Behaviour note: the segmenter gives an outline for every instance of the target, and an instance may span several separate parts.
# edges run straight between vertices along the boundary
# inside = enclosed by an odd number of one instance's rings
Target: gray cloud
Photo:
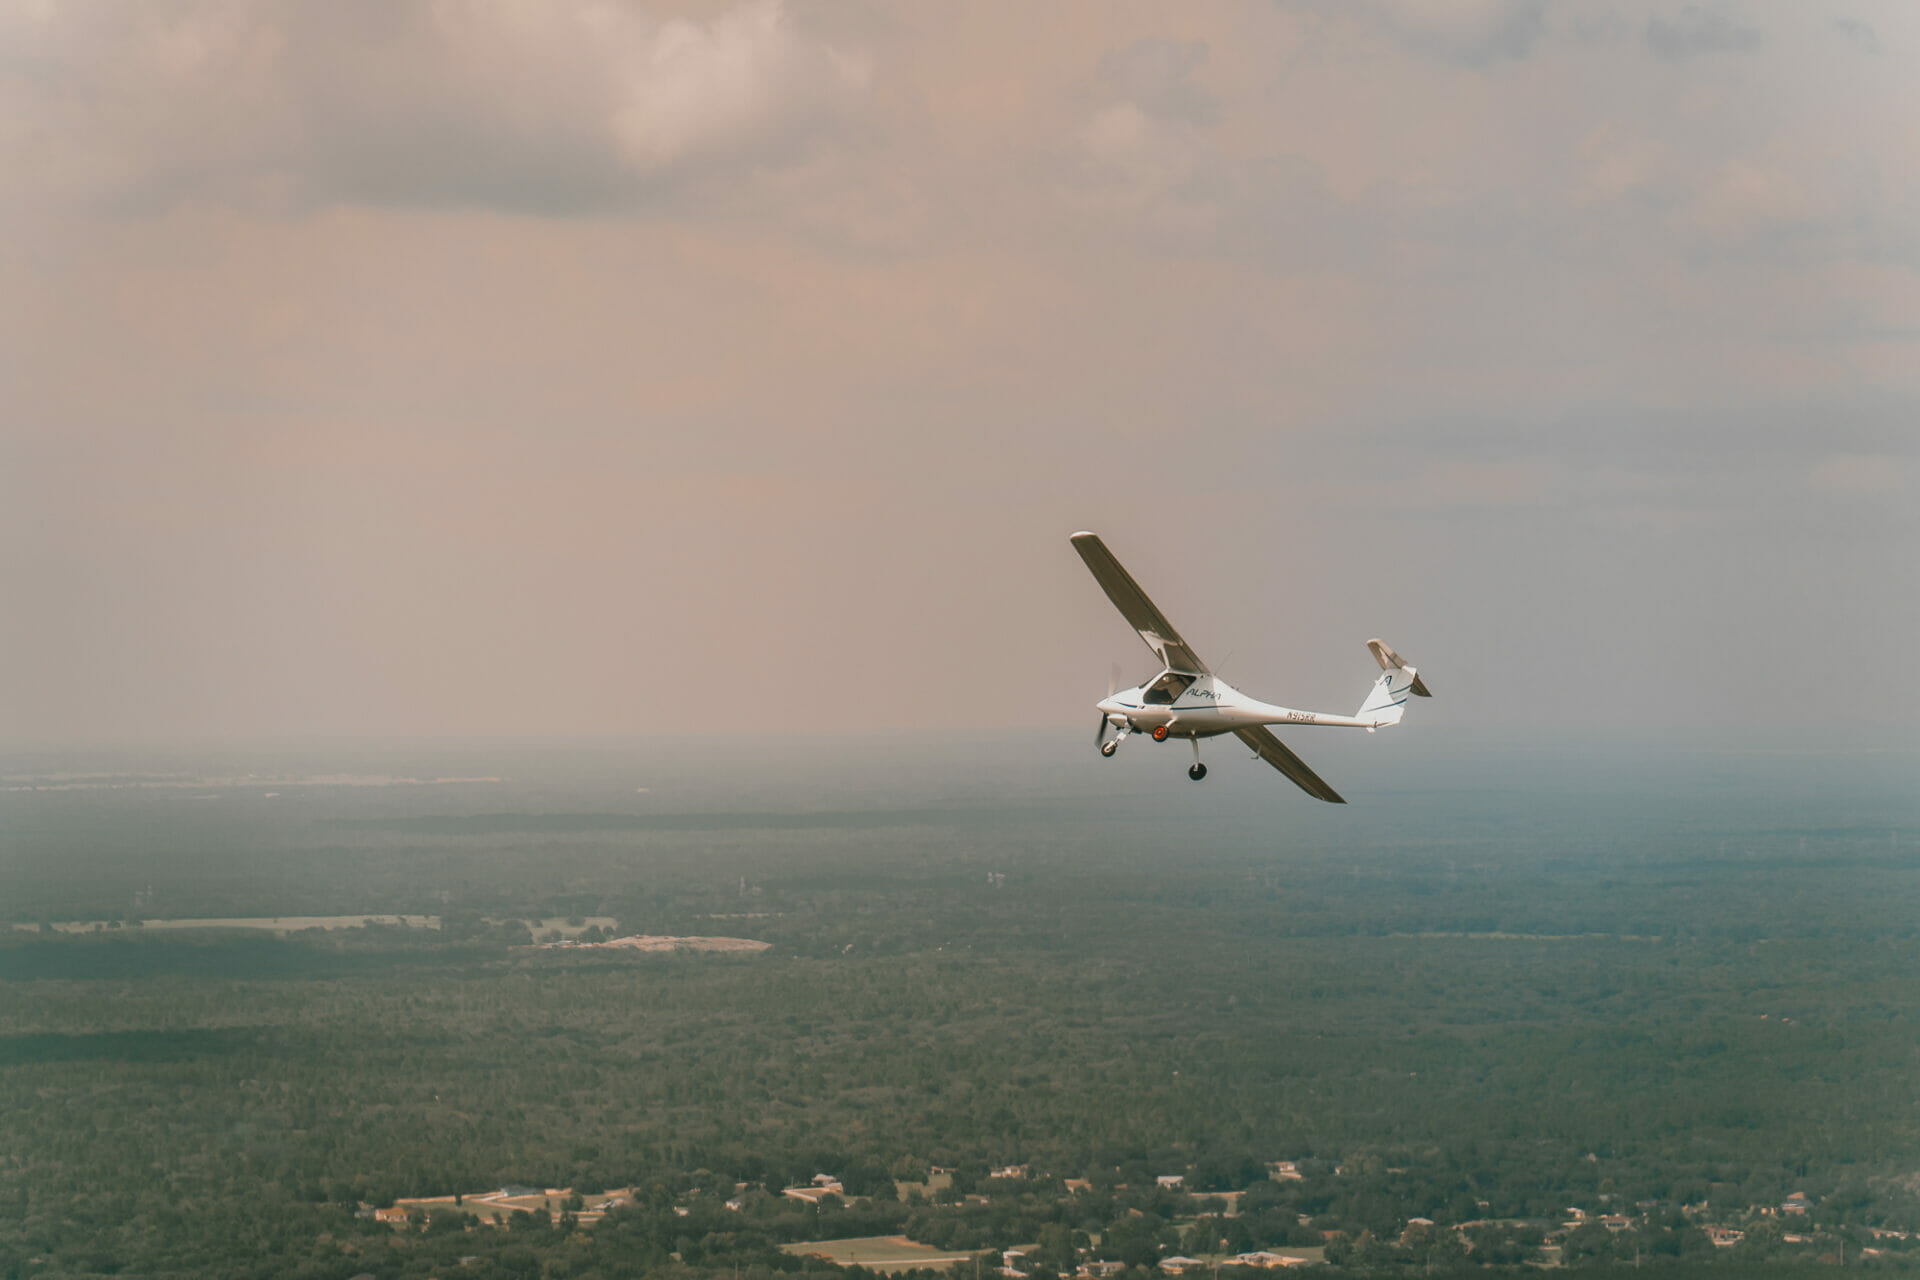
[[[1880,53],[1881,45],[1877,33],[1873,26],[1863,21],[1845,17],[1835,17],[1831,24],[1833,30],[1849,44],[1859,51],[1865,53]]]
[[[1147,39],[1104,53],[1099,62],[1099,77],[1121,98],[1154,115],[1203,125],[1216,117],[1216,104],[1212,96],[1197,82],[1194,73],[1206,62],[1208,51],[1204,42]]]
[[[437,207],[478,206],[534,213],[567,213],[650,203],[753,168],[777,167],[835,126],[862,96],[872,72],[866,54],[813,37],[777,0],[749,0],[706,19],[656,18],[641,10],[582,2],[532,6],[377,3],[235,5],[197,0],[171,9],[55,6],[39,17],[16,14],[6,35],[19,52],[0,72],[0,100],[32,117],[39,127],[7,136],[15,160],[48,169],[70,197],[131,209],[163,208],[185,199],[215,199],[260,208],[359,203]],[[58,96],[41,90],[49,75],[65,86]]]
[[[1680,60],[1704,55],[1726,53],[1753,53],[1762,46],[1762,34],[1758,28],[1739,22],[1718,11],[1689,4],[1671,19],[1656,15],[1649,20],[1645,35],[1646,47],[1659,57],[1670,60]]]
[[[1382,0],[1374,8],[1387,27],[1406,48],[1445,62],[1476,69],[1528,57],[1545,30],[1545,0],[1450,0],[1441,4],[1416,0]]]

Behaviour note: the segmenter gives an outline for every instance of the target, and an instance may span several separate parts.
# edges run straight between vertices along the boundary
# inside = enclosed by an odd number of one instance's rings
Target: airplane
[[[1206,778],[1208,768],[1200,760],[1199,739],[1231,733],[1312,797],[1342,805],[1346,801],[1266,728],[1276,724],[1361,728],[1371,732],[1400,722],[1408,696],[1432,696],[1418,672],[1378,638],[1366,643],[1382,671],[1358,711],[1351,716],[1302,711],[1260,702],[1241,693],[1216,676],[1182,638],[1095,533],[1083,531],[1071,534],[1071,543],[1116,608],[1163,664],[1159,676],[1137,687],[1114,692],[1097,704],[1100,714],[1096,742],[1101,755],[1110,759],[1126,736],[1146,731],[1156,743],[1184,736],[1192,741],[1194,760],[1187,775],[1196,782]]]

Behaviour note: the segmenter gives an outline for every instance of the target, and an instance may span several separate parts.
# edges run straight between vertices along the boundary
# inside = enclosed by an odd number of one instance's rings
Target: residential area
[[[730,1249],[757,1238],[775,1255],[890,1275],[963,1266],[1010,1280],[1105,1280],[1153,1272],[1173,1276],[1284,1270],[1320,1265],[1372,1268],[1396,1263],[1562,1266],[1596,1261],[1649,1262],[1664,1257],[1794,1258],[1834,1264],[1901,1260],[1913,1244],[1912,1232],[1884,1225],[1845,1223],[1806,1190],[1733,1210],[1706,1200],[1683,1203],[1602,1195],[1591,1205],[1568,1205],[1552,1216],[1478,1216],[1450,1222],[1426,1216],[1361,1223],[1339,1201],[1339,1187],[1369,1178],[1367,1161],[1276,1160],[1264,1164],[1265,1177],[1231,1190],[1189,1190],[1193,1170],[1152,1173],[1133,1182],[1118,1181],[1119,1169],[1064,1179],[1019,1163],[971,1170],[929,1165],[919,1177],[893,1179],[889,1188],[828,1171],[778,1186],[708,1176],[598,1190],[516,1185],[444,1196],[408,1198],[360,1214],[402,1232],[549,1230],[584,1234],[649,1219],[671,1237],[679,1261],[711,1260],[711,1240],[723,1237]]]

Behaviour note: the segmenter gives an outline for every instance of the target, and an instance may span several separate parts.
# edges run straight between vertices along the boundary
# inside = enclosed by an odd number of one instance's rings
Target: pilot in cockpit
[[[1194,681],[1194,676],[1183,673],[1169,671],[1164,673],[1145,690],[1143,701],[1149,705],[1172,705]]]

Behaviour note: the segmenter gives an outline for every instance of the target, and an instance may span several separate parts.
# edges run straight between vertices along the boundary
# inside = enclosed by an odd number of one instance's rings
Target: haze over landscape
[[[1899,4],[1296,0],[1257,6],[497,3],[81,2],[0,7],[0,1067],[0,1277],[660,1280],[1142,1280],[1306,1266],[1372,1276],[1633,1268],[1671,1277],[1920,1267],[1920,738],[1908,656],[1920,619],[1920,9]],[[1184,742],[1092,749],[1092,704],[1158,668],[1066,541],[1094,528],[1207,662],[1252,697],[1346,715],[1378,671],[1363,642],[1385,637],[1433,688],[1381,733],[1280,728],[1346,805],[1314,801],[1231,738],[1208,739],[1199,786]]]

